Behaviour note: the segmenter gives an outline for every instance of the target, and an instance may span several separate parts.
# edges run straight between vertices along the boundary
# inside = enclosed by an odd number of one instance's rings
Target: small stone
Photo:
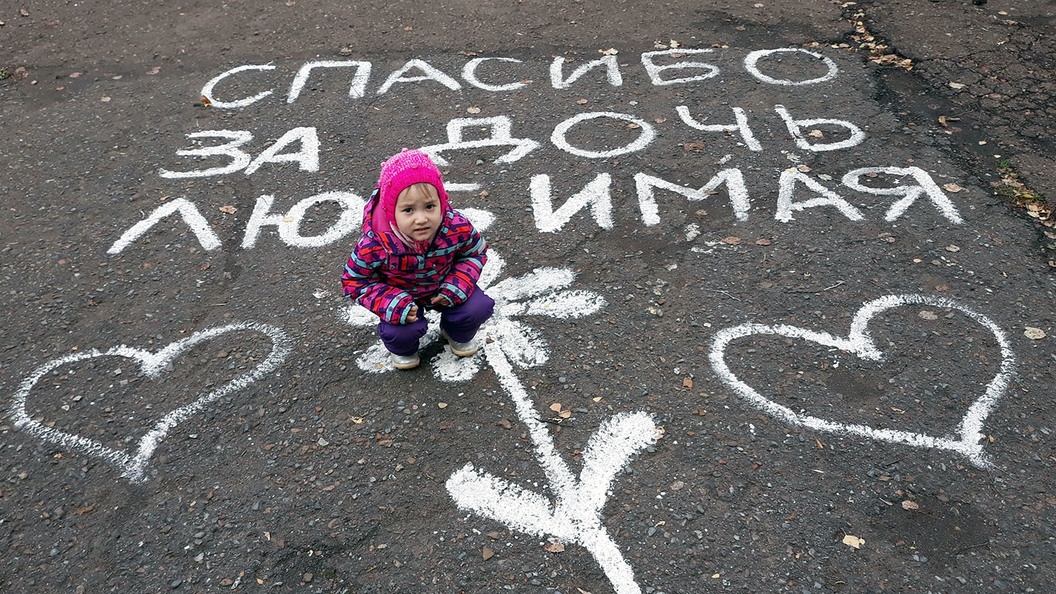
[[[305,572],[302,577],[302,581],[306,583],[311,583],[314,578],[314,577],[313,573],[309,572]]]

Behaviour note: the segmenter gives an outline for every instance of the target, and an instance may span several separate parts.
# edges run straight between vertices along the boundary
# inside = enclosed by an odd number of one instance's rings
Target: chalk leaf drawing
[[[661,435],[651,416],[644,412],[620,413],[606,420],[590,438],[582,454],[583,464],[578,480],[556,451],[553,439],[535,408],[531,399],[513,371],[507,350],[497,339],[484,347],[487,360],[514,402],[517,416],[526,427],[533,443],[535,455],[546,475],[554,500],[468,464],[452,474],[446,482],[448,492],[460,508],[499,522],[511,529],[537,536],[552,536],[564,542],[581,544],[593,555],[618,594],[637,594],[641,592],[631,568],[602,524],[600,514],[617,473],[629,463],[631,457],[656,442]]]
[[[504,259],[493,249],[478,281],[478,287],[485,290],[496,302],[494,314],[480,329],[477,336],[489,336],[499,344],[511,362],[519,368],[535,367],[546,362],[548,358],[547,348],[538,331],[514,318],[526,316],[546,316],[561,319],[584,317],[600,310],[605,304],[604,299],[593,292],[582,290],[566,290],[573,282],[575,274],[571,269],[563,268],[541,267],[521,276],[496,281],[504,266]],[[482,352],[470,357],[457,357],[446,348],[431,361],[434,376],[444,381],[454,382],[472,379],[480,369],[484,356]],[[388,352],[379,340],[357,358],[357,367],[366,372],[392,372]],[[344,309],[344,320],[353,327],[375,327],[378,322],[377,316],[358,304],[353,303]],[[439,315],[431,313],[427,333],[420,341],[421,349],[440,340]]]
[[[1006,390],[1015,366],[1014,356],[1005,332],[989,318],[949,299],[922,295],[903,294],[885,296],[866,303],[854,315],[847,338],[787,325],[766,325],[750,323],[724,329],[716,334],[710,352],[710,362],[713,369],[723,382],[751,404],[783,422],[829,433],[852,435],[918,447],[953,451],[966,457],[979,468],[990,466],[980,442],[985,436],[981,428],[990,412]],[[794,411],[764,396],[736,376],[725,363],[725,350],[733,341],[757,335],[776,335],[813,342],[845,351],[865,360],[880,361],[884,354],[874,342],[868,330],[869,321],[880,312],[906,305],[925,305],[958,310],[991,332],[996,339],[1002,358],[999,370],[986,386],[985,390],[969,407],[959,423],[955,436],[939,437],[907,431],[876,428],[860,424],[841,423]]]
[[[247,387],[279,366],[289,354],[292,343],[280,328],[251,321],[202,330],[189,337],[172,343],[156,352],[152,352],[122,345],[104,351],[94,350],[66,355],[43,364],[22,381],[9,410],[15,426],[37,437],[86,454],[101,457],[122,471],[122,476],[134,483],[141,483],[147,480],[147,464],[154,451],[172,428],[217,400]],[[29,416],[26,409],[27,397],[40,379],[57,368],[94,358],[107,357],[123,357],[136,362],[146,377],[156,379],[183,352],[198,344],[235,331],[253,331],[267,336],[272,342],[270,354],[253,369],[236,377],[218,389],[204,394],[195,401],[168,412],[141,438],[134,454],[108,447],[88,438],[72,434],[47,426]]]

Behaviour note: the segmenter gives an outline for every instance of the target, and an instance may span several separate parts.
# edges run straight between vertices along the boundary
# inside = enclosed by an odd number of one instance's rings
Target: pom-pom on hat
[[[372,219],[372,225],[375,233],[391,232],[391,226],[395,221],[395,207],[399,194],[408,187],[417,183],[429,183],[436,188],[441,205],[441,210],[446,213],[449,209],[448,195],[444,188],[439,170],[426,153],[416,150],[404,149],[383,163],[378,184],[379,192],[378,203]]]

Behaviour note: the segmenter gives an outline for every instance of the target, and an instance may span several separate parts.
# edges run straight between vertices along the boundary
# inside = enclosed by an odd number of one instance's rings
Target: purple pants
[[[493,313],[494,301],[477,287],[462,304],[441,310],[440,327],[454,342],[468,342],[474,337],[480,327]],[[428,323],[424,315],[424,309],[419,305],[418,320],[407,324],[392,324],[381,320],[378,326],[378,332],[387,350],[396,355],[408,356],[417,352],[419,348],[419,340],[427,331]]]

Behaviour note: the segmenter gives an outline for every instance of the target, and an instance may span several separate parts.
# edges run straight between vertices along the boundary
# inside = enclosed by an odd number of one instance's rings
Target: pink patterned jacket
[[[426,252],[422,254],[412,252],[391,233],[376,234],[372,229],[371,218],[378,199],[376,190],[364,210],[363,232],[345,266],[342,280],[343,292],[390,324],[404,324],[412,305],[435,308],[428,303],[436,295],[445,297],[453,306],[463,303],[475,289],[481,271],[487,259],[487,243],[463,215],[448,208],[437,233]]]

